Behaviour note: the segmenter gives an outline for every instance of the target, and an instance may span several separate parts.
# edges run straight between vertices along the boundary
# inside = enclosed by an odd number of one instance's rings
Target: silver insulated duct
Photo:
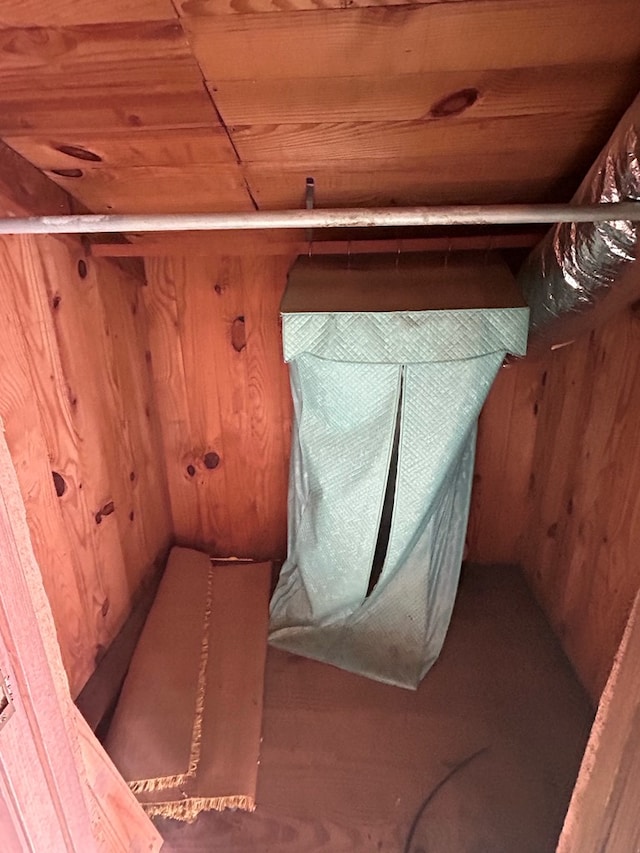
[[[622,305],[640,297],[640,274],[631,273],[631,266],[638,254],[639,223],[626,220],[580,223],[560,223],[554,226],[528,257],[519,275],[519,281],[530,307],[530,344],[533,352],[569,342],[579,334],[603,322]],[[582,183],[573,200],[577,204],[603,204],[640,200],[640,95],[626,113],[609,142]]]

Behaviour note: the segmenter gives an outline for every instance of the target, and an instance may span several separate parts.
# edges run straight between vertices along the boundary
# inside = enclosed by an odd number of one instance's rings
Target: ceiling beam
[[[483,234],[464,236],[415,238],[409,239],[365,239],[306,241],[294,235],[290,236],[280,235],[278,239],[248,239],[245,233],[167,235],[159,238],[138,240],[134,242],[116,244],[96,241],[90,245],[90,252],[95,257],[146,257],[179,255],[252,254],[263,256],[289,255],[293,253],[318,255],[337,254],[363,254],[425,252],[476,251],[499,249],[530,248],[536,245],[542,237],[539,231],[527,231],[522,233],[497,235]]]

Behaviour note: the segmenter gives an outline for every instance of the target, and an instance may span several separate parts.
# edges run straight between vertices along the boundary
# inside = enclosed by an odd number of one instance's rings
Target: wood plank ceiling
[[[640,2],[636,0],[438,0],[407,5],[391,0],[380,6],[372,0],[177,0],[174,6],[167,0],[0,0],[0,138],[94,212],[147,212],[241,210],[303,206],[305,177],[316,178],[318,206],[567,200],[638,89],[640,78]]]

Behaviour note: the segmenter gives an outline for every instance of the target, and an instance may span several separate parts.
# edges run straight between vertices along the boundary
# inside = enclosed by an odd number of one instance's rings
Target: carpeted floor
[[[159,818],[156,823],[166,840],[165,850],[180,853],[256,851],[267,853],[378,851],[401,853],[552,853],[557,839],[589,731],[593,711],[518,571],[506,568],[469,566],[465,569],[449,634],[442,656],[415,693],[382,685],[321,664],[273,650],[268,652],[262,753],[256,813],[207,813],[190,826]]]

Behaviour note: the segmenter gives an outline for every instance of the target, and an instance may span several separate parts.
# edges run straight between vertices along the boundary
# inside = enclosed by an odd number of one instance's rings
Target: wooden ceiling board
[[[180,80],[162,86],[151,79],[128,85],[97,80],[75,88],[65,86],[65,75],[58,75],[50,89],[5,85],[0,90],[0,137],[16,134],[66,134],[120,130],[134,133],[139,128],[155,129],[198,128],[219,123],[210,100],[200,82],[182,84]],[[161,72],[157,69],[154,76]]]
[[[88,169],[78,178],[60,176],[53,173],[47,173],[58,184],[96,213],[149,213],[246,211],[254,209],[241,172],[238,168],[219,164],[215,166],[194,165],[133,167]]]
[[[441,120],[394,122],[350,122],[295,124],[277,124],[235,127],[232,131],[235,146],[244,163],[262,162],[287,164],[375,160],[390,167],[405,160],[421,156],[432,158],[443,157],[471,158],[484,172],[483,159],[485,153],[524,158],[531,168],[532,139],[545,139],[536,155],[536,165],[559,159],[587,144],[596,153],[616,125],[617,114],[585,112],[560,115],[527,115],[489,120],[459,117],[456,121]]]
[[[100,134],[79,132],[57,136],[6,136],[5,140],[16,151],[43,170],[79,168],[84,171],[114,168],[193,165],[207,165],[215,168],[217,164],[235,165],[237,161],[234,149],[224,128],[214,127],[167,130],[153,130],[139,129],[130,132],[104,133]],[[85,159],[89,154],[101,159]]]
[[[186,17],[182,19],[194,53],[207,80],[215,84],[224,79],[289,79],[332,76],[393,75],[442,70],[458,71],[606,62],[614,57],[621,62],[637,61],[640,54],[640,4],[635,0],[614,0],[606,4],[598,0],[513,0],[484,0],[480,2],[438,3],[434,5],[380,7],[257,14]]]
[[[170,0],[0,0],[0,27],[62,26],[122,22],[167,20],[175,17],[175,10]]]
[[[563,200],[569,197],[633,96],[640,72],[640,1],[629,0],[461,0],[404,4],[335,0],[279,0],[175,0],[175,9],[170,0],[66,0],[46,6],[44,0],[0,1],[0,137],[81,202],[95,211],[154,212],[252,209],[254,197],[262,207],[302,207],[306,175],[317,178],[317,205],[346,205]],[[470,98],[460,115],[443,115],[462,89]],[[89,162],[58,149],[75,145],[100,157]],[[53,173],[59,169],[81,170],[77,178]]]
[[[83,85],[86,78],[97,82],[103,74],[105,83],[119,81],[126,83],[135,78],[138,68],[148,73],[150,63],[156,62],[157,77],[161,80],[166,73],[171,74],[174,63],[183,71],[188,70],[193,81],[200,79],[198,65],[191,55],[189,45],[178,20],[131,23],[114,23],[86,26],[15,28],[0,29],[0,81],[21,76],[23,81],[29,79],[20,70],[30,70],[32,85],[37,86],[53,74],[66,73],[68,86]]]
[[[612,112],[622,112],[636,95],[640,81],[640,61],[636,63],[615,62],[581,65],[557,65],[509,69],[458,71],[437,71],[392,76],[322,77],[286,79],[221,80],[208,86],[226,125],[249,124],[330,122],[429,120],[431,110],[455,92],[477,90],[477,99],[465,112],[465,117],[487,119],[536,114],[562,114],[603,104]]]
[[[535,175],[521,175],[516,179],[506,173],[508,160],[499,157],[503,167],[501,172],[497,169],[490,177],[484,176],[482,168],[470,162],[460,176],[447,174],[444,168],[436,166],[418,171],[391,169],[380,169],[377,161],[361,161],[356,169],[347,164],[342,167],[312,164],[307,168],[284,169],[266,165],[249,165],[245,171],[252,195],[261,209],[287,209],[304,207],[305,176],[314,176],[316,184],[316,206],[321,207],[348,207],[407,206],[432,204],[534,203],[550,198],[569,198],[580,180],[582,173],[572,174],[568,179],[561,168],[536,170]]]
[[[406,5],[406,0],[324,0],[320,3],[316,0],[176,0],[175,5],[178,12],[181,16],[209,16],[226,14],[277,13],[296,11],[324,9],[340,9],[359,7],[378,7],[402,5]],[[412,5],[432,5],[443,0],[416,0]],[[469,2],[469,0],[444,0],[447,2]]]

